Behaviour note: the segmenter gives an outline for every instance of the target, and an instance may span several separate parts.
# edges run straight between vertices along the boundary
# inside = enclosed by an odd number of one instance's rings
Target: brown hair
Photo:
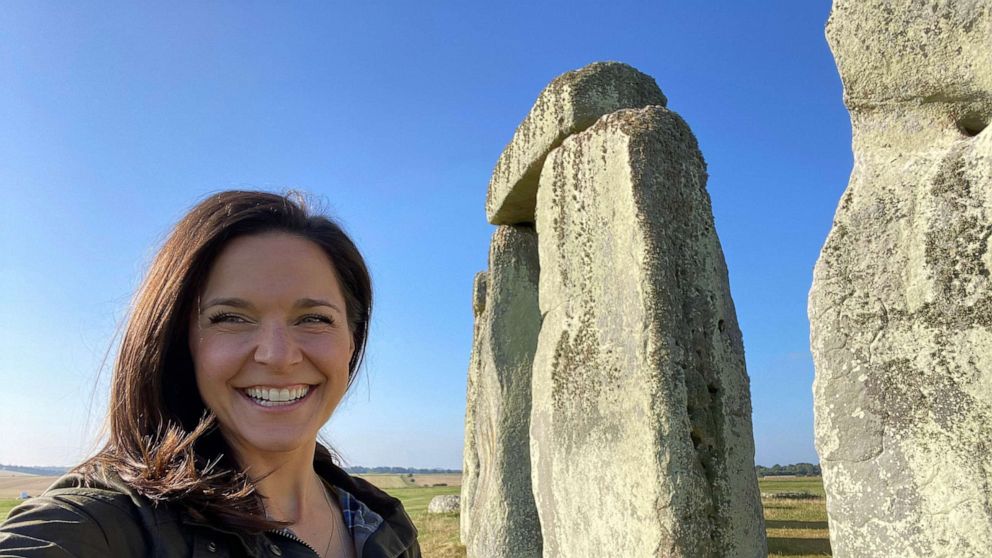
[[[265,518],[263,503],[246,475],[240,470],[197,390],[187,338],[190,317],[213,262],[232,239],[276,230],[296,235],[320,245],[333,264],[345,298],[347,318],[356,348],[349,363],[349,386],[353,383],[364,354],[372,304],[371,279],[361,254],[339,225],[327,217],[311,213],[301,195],[284,196],[265,192],[230,191],[208,196],[181,219],[156,256],[135,299],[114,367],[108,421],[109,439],[97,455],[76,469],[92,482],[102,471],[113,471],[142,495],[152,500],[177,503],[198,519],[219,522],[235,529],[253,531],[269,529],[281,525]],[[334,461],[331,452],[318,442],[315,460]]]

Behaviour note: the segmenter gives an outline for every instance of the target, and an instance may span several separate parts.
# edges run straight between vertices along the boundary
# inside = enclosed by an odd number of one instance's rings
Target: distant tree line
[[[771,467],[757,466],[755,468],[758,477],[771,476],[821,476],[821,469],[818,464],[802,463],[785,465],[776,464]]]
[[[55,467],[51,466],[47,467],[33,467],[25,466],[7,465],[0,463],[0,470],[39,476],[62,476],[70,469],[66,467]]]
[[[349,474],[460,474],[462,470],[432,468],[428,469],[422,468],[394,467],[376,467],[350,466],[344,468]]]

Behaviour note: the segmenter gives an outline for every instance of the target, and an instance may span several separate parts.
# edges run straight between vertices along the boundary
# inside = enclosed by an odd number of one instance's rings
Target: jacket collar
[[[352,477],[342,469],[328,460],[315,459],[314,469],[322,479],[348,492],[363,504],[383,518],[383,522],[369,538],[366,550],[374,549],[371,553],[363,551],[363,556],[370,558],[399,555],[412,546],[417,537],[417,529],[403,508],[401,502],[363,479]],[[264,534],[252,535],[197,520],[188,512],[177,506],[158,505],[139,494],[113,471],[102,469],[91,481],[78,474],[71,473],[59,479],[48,489],[85,487],[102,488],[129,495],[144,523],[156,526],[176,522],[187,525],[204,528],[237,538],[251,557],[264,555],[263,546],[266,542]]]

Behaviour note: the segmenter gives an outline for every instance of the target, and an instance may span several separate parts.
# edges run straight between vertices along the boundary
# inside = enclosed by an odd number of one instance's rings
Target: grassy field
[[[0,521],[4,520],[7,516],[10,510],[20,502],[20,500],[5,498],[0,499]]]
[[[367,480],[384,490],[389,489],[409,487],[461,486],[461,474],[420,474],[416,475],[410,474],[362,474],[364,475],[356,475]]]
[[[822,480],[818,477],[804,478],[778,478],[759,479],[760,490],[765,495],[777,492],[807,492],[819,498],[811,500],[800,500],[763,498],[764,513],[770,558],[807,558],[831,556],[827,518]]]
[[[821,477],[766,477],[759,480],[759,486],[762,493],[789,492],[807,492],[823,498],[825,495]]]
[[[819,497],[813,500],[763,499],[769,550],[769,558],[816,558],[831,555],[823,487],[821,478],[772,478],[759,481],[760,491],[766,494],[778,492],[808,492]],[[457,514],[433,515],[426,514],[426,506],[433,496],[441,494],[458,494],[458,487],[439,487],[435,488],[416,488],[386,489],[389,493],[402,500],[406,509],[418,527],[424,558],[465,558],[465,549],[459,542],[459,519]]]
[[[407,512],[418,528],[422,553],[425,558],[462,558],[466,556],[465,548],[459,543],[459,517],[458,513],[444,514],[427,514],[427,505],[435,495],[460,494],[460,486],[388,488],[385,491],[401,500]]]
[[[766,478],[759,482],[761,492],[766,495],[777,492],[808,492],[819,497],[812,500],[796,500],[763,498],[770,558],[815,558],[831,555],[827,525],[827,520],[822,482],[820,478]],[[429,479],[416,479],[423,484],[382,488],[401,500],[420,532],[420,542],[425,558],[465,558],[465,550],[459,541],[459,514],[426,514],[428,502],[436,495],[460,493],[460,486],[423,486]],[[19,501],[12,499],[0,499],[0,520],[5,519],[9,511]],[[382,484],[391,485],[404,484],[399,481],[382,478]]]

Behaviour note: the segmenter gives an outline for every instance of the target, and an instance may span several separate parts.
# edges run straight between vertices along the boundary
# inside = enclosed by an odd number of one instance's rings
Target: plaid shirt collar
[[[381,516],[368,507],[352,494],[342,488],[332,485],[331,488],[336,496],[343,516],[344,522],[353,540],[357,557],[361,555],[366,541],[382,524],[384,520]]]

